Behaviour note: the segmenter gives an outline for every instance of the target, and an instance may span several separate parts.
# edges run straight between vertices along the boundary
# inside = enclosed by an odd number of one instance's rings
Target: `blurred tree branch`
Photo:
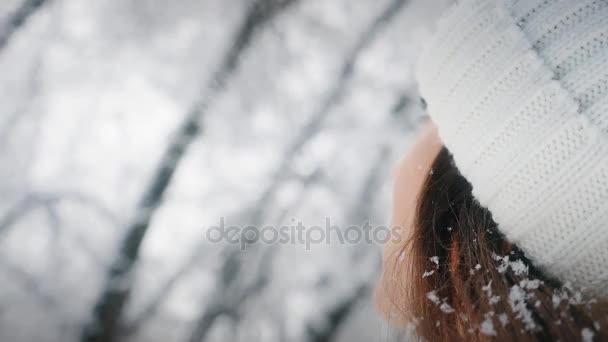
[[[347,54],[335,80],[327,95],[313,114],[289,145],[285,151],[270,183],[262,192],[248,216],[247,224],[256,227],[261,225],[267,215],[267,210],[292,166],[293,162],[307,144],[322,130],[323,124],[335,106],[341,101],[352,78],[356,64],[362,54],[373,42],[378,35],[400,11],[405,4],[407,0],[392,0],[389,4],[372,22],[363,32],[355,44]],[[211,297],[213,302],[203,307],[195,323],[191,337],[189,342],[198,342],[203,341],[216,318],[225,312],[218,300],[234,297],[229,294],[234,282],[241,270],[246,259],[244,255],[252,251],[241,251],[236,248],[229,248],[220,270],[222,276],[219,283],[216,287],[216,293]]]
[[[24,99],[20,100],[18,105],[12,113],[6,113],[7,117],[3,120],[3,124],[0,128],[0,153],[5,153],[5,150],[10,149],[10,145],[9,142],[13,131],[24,118],[28,117],[28,113],[40,92],[41,81],[40,74],[42,59],[42,53],[38,50],[35,58],[25,77],[26,81],[26,87],[25,85],[26,94]]]
[[[349,221],[354,224],[358,224],[370,219],[372,215],[372,205],[377,194],[378,190],[381,186],[384,179],[386,178],[384,173],[391,154],[391,148],[385,145],[380,147],[377,157],[373,161],[370,169],[356,198],[356,200],[351,206],[346,216]]]
[[[249,9],[231,46],[224,57],[221,64],[213,76],[209,85],[200,98],[194,103],[177,132],[165,151],[157,168],[142,196],[136,209],[136,213],[126,228],[126,236],[121,244],[117,255],[106,277],[106,282],[92,313],[92,317],[83,330],[80,341],[112,341],[116,335],[119,321],[132,286],[132,269],[138,257],[141,244],[149,227],[152,216],[161,203],[164,194],[179,164],[189,147],[201,131],[201,120],[212,100],[218,93],[224,89],[228,80],[235,70],[243,53],[250,44],[255,33],[276,15],[296,1],[294,0],[257,0]]]
[[[149,302],[131,322],[126,325],[120,335],[128,337],[135,333],[148,321],[157,313],[160,307],[180,280],[190,273],[195,266],[199,264],[202,258],[205,257],[204,249],[206,241],[203,241],[195,247],[192,254],[187,260],[159,289]],[[269,250],[262,259],[258,268],[262,271],[257,273],[261,276],[253,284],[245,288],[240,295],[241,300],[231,300],[232,305],[238,305],[243,301],[250,297],[252,293],[262,290],[267,281],[266,276],[267,272],[263,271],[269,267],[271,253]],[[321,171],[317,170],[306,177],[299,178],[302,184],[302,190],[296,202],[283,210],[279,216],[278,222],[282,222],[286,215],[295,207],[299,206],[304,195],[303,192],[308,190],[308,186],[321,178]],[[212,323],[216,317],[225,314],[236,318],[238,315],[232,313],[238,312],[238,307],[233,308],[231,305],[215,305],[218,309],[210,310],[210,313],[205,315],[201,320]],[[206,334],[204,326],[212,327],[206,323],[201,325],[193,335],[202,335]],[[272,245],[268,249],[274,249]]]
[[[351,293],[330,306],[324,314],[322,326],[317,326],[309,325],[307,331],[307,341],[312,342],[322,342],[331,341],[336,335],[346,320],[352,313],[361,299],[366,298],[372,287],[371,283],[371,279],[359,279],[359,283],[355,283],[354,287]],[[381,186],[382,180],[386,178],[385,173],[386,168],[391,152],[389,146],[383,146],[376,157],[371,164],[372,165],[366,176],[356,201],[352,204],[350,209],[347,214],[347,219],[354,224],[358,224],[369,220],[372,215],[373,206],[377,193]],[[354,250],[353,257],[353,269],[360,269],[360,264],[363,257],[367,255],[369,249],[362,250],[360,246]],[[374,248],[374,253],[378,254]],[[379,262],[379,254],[377,258]]]
[[[248,282],[243,281],[241,285],[236,279],[240,276],[240,271],[246,263],[252,266],[253,261],[244,258],[243,254],[251,254],[251,248],[247,252],[230,249],[226,250],[226,257],[220,271],[222,273],[214,295],[210,296],[211,302],[203,305],[196,321],[193,326],[189,341],[194,342],[204,341],[207,335],[218,317],[225,315],[232,317],[236,324],[240,318],[240,312],[245,301],[263,290],[266,286],[271,276],[272,268],[272,258],[277,250],[277,246],[265,246],[261,253],[259,261],[251,274],[255,274],[254,279]],[[279,220],[285,215],[301,204],[303,198],[312,184],[318,181],[322,172],[318,169],[307,177],[301,179],[302,190],[296,200],[279,215]],[[282,221],[276,221],[277,225]]]
[[[95,211],[101,217],[105,219],[112,224],[118,224],[120,220],[115,215],[104,203],[85,194],[77,192],[64,192],[55,194],[51,194],[38,192],[32,192],[26,194],[12,206],[6,210],[0,218],[0,239],[21,219],[27,215],[32,211],[41,207],[44,208],[57,205],[60,201],[71,201],[82,204]]]
[[[55,317],[60,321],[65,322],[70,315],[62,304],[62,301],[51,293],[40,280],[37,276],[31,274],[24,270],[21,264],[17,264],[11,261],[9,257],[3,253],[0,253],[0,268],[7,277],[3,277],[3,279],[11,280],[19,284],[20,288],[25,292],[27,296],[39,303],[39,307],[50,315]]]
[[[204,246],[202,243],[196,246],[192,254],[168,279],[151,298],[141,311],[137,314],[133,320],[125,324],[120,333],[122,337],[128,337],[134,334],[153,317],[156,315],[161,306],[179,282],[181,280],[189,274],[196,265],[206,256]]]
[[[58,300],[42,288],[42,284],[40,283],[39,279],[29,274],[19,267],[8,261],[7,257],[2,257],[0,260],[0,266],[6,273],[11,275],[8,278],[14,280],[21,284],[21,288],[28,294],[37,299],[41,303],[43,308],[48,309],[56,309],[60,307]]]
[[[361,301],[363,299],[369,298],[368,294],[371,290],[370,284],[366,283],[359,285],[348,295],[340,300],[325,313],[324,325],[320,327],[315,327],[309,326],[307,330],[307,342],[328,342],[333,340],[341,327],[357,306]]]
[[[30,17],[35,13],[48,1],[46,0],[24,0],[14,12],[6,18],[4,22],[0,23],[0,52],[4,49],[12,37],[19,29],[23,27]]]
[[[0,241],[4,238],[17,223],[35,211],[39,209],[43,210],[48,220],[48,226],[50,230],[52,242],[58,243],[60,234],[66,237],[66,232],[61,232],[62,225],[60,215],[57,208],[62,202],[70,202],[80,204],[93,211],[101,218],[112,224],[116,224],[120,221],[104,203],[85,194],[74,192],[63,192],[55,194],[51,194],[39,192],[32,192],[26,194],[4,212],[0,219]],[[102,257],[90,247],[87,240],[78,235],[71,237],[74,241],[74,245],[83,251],[96,266],[105,269],[106,265]],[[56,248],[53,252],[59,252]]]
[[[324,123],[328,118],[335,106],[339,104],[346,92],[348,83],[352,80],[355,67],[361,55],[374,41],[383,28],[387,26],[400,11],[405,4],[407,0],[391,0],[388,6],[382,11],[362,33],[352,48],[348,51],[333,83],[327,94],[305,125],[298,132],[283,154],[281,161],[274,174],[276,181],[271,183],[262,193],[257,203],[262,203],[252,213],[252,220],[253,224],[260,221],[267,209],[266,205],[270,204],[283,178],[288,174],[293,162],[303,149],[321,130]]]

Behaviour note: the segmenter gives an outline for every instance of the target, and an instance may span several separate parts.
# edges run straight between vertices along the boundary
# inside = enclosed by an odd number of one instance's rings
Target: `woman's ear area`
[[[395,173],[393,191],[393,211],[392,213],[393,225],[408,227],[412,225],[417,204],[417,199],[428,176],[431,172],[432,165],[443,146],[435,125],[431,120],[425,123],[416,140],[399,163]]]
[[[391,224],[392,230],[399,230],[398,238],[394,236],[385,244],[384,253],[384,262],[386,266],[404,244],[410,237],[413,226],[415,222],[418,197],[422,191],[427,178],[431,172],[432,165],[443,146],[437,132],[435,125],[429,120],[419,133],[417,138],[408,151],[398,164],[394,178],[393,187],[392,220]]]
[[[392,220],[391,225],[393,230],[398,229],[399,233],[399,239],[391,238],[385,245],[384,258],[386,263],[391,256],[409,239],[412,228],[416,218],[417,201],[426,180],[431,171],[433,163],[443,146],[437,132],[435,125],[429,120],[419,133],[417,138],[403,158],[398,163],[394,177],[393,186]]]
[[[394,173],[392,222],[391,226],[392,236],[384,245],[383,272],[374,293],[374,299],[377,310],[390,322],[397,325],[405,323],[402,313],[392,311],[403,309],[395,306],[392,297],[396,294],[401,293],[408,280],[403,278],[409,272],[402,272],[408,268],[407,248],[406,243],[411,237],[412,228],[415,222],[418,197],[422,191],[427,178],[431,172],[431,168],[443,145],[438,135],[435,125],[429,120],[420,131],[416,140],[398,163]],[[398,230],[398,235],[393,234]]]

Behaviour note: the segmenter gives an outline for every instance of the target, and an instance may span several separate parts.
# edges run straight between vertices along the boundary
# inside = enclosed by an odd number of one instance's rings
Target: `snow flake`
[[[492,293],[491,287],[492,283],[492,280],[490,280],[488,284],[483,286],[482,287],[482,291],[486,292],[488,295],[489,297]]]
[[[429,270],[431,271],[425,271],[422,276],[422,278],[425,278],[430,276],[434,274],[435,271],[433,270]]]
[[[501,257],[497,255],[493,255],[495,260],[500,262],[500,264],[497,268],[497,269],[499,273],[503,273],[507,270],[509,265],[507,256]]]
[[[447,314],[455,312],[454,311],[454,309],[448,304],[444,302],[440,305],[440,310],[445,313]]]
[[[487,317],[482,323],[480,328],[480,332],[485,335],[492,336],[496,336],[497,334],[494,328],[493,322],[492,322],[491,318]]]
[[[581,331],[581,334],[583,342],[592,342],[595,334],[594,333],[591,329],[587,328],[583,328]]]
[[[440,300],[435,291],[431,291],[427,293],[427,298],[433,302],[434,304],[438,305],[440,302]]]
[[[439,265],[439,258],[438,256],[434,256],[430,258],[430,261],[434,263],[437,267],[438,269]]]
[[[454,310],[449,304],[445,302],[445,299],[441,300],[437,295],[435,291],[431,291],[427,293],[427,298],[436,305],[439,305],[440,310],[444,313],[448,314],[454,312]]]
[[[469,274],[472,275],[477,271],[481,269],[482,268],[480,264],[477,264],[475,267],[470,269]]]
[[[510,261],[508,256],[501,256],[494,254],[493,255],[494,260],[499,262],[497,269],[499,273],[503,273],[507,271],[510,266],[511,270],[518,276],[528,274],[528,267],[520,260]]]
[[[510,266],[515,274],[519,276],[519,275],[528,274],[528,268],[521,260],[517,260],[515,261],[510,263]]]
[[[538,289],[541,283],[540,280],[535,279],[535,280],[524,279],[520,281],[519,286],[525,289],[529,289],[530,290],[534,289]]]
[[[574,305],[578,305],[583,304],[583,300],[582,293],[578,291],[576,291],[570,299],[569,297],[569,303]]]
[[[553,294],[552,295],[552,300],[553,308],[555,309],[559,306],[561,302],[561,298],[555,293]]]
[[[526,306],[526,302],[527,296],[525,290],[517,285],[511,287],[509,294],[509,303],[517,318],[521,320],[524,324],[527,330],[532,330],[536,329],[536,324],[532,316],[532,312],[529,311]]]
[[[568,295],[567,291],[558,291],[552,295],[552,301],[554,310],[555,309],[560,305],[562,301],[567,301],[568,299]]]
[[[493,305],[499,302],[500,300],[500,296],[494,295],[492,295],[492,291],[491,287],[492,281],[491,279],[490,282],[486,285],[482,286],[482,291],[483,291],[487,294],[489,303],[492,305]]]
[[[505,313],[501,313],[498,317],[500,322],[503,327],[508,323],[508,317]]]

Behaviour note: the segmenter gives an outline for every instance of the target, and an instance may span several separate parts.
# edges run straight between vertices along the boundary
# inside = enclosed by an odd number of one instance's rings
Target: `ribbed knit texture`
[[[437,126],[443,142],[451,152],[460,171],[473,184],[473,193],[480,203],[491,211],[500,229],[510,241],[516,243],[533,262],[550,275],[608,297],[608,0],[464,0],[453,6],[438,24],[437,32],[423,52],[417,68],[420,91],[428,105],[428,112]]]

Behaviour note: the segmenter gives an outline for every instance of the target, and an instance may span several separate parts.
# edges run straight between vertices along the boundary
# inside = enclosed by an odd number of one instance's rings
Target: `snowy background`
[[[339,227],[363,223],[388,224],[392,165],[406,150],[423,117],[415,87],[412,68],[423,41],[449,0],[85,0],[0,0],[0,341],[104,341],[103,330],[113,330],[113,339],[127,341],[393,341],[401,339],[373,310],[370,293],[380,268],[380,245],[321,243],[308,249],[301,244],[251,244],[245,251],[226,243],[211,243],[205,231],[223,218],[228,225],[281,225],[301,221],[305,226],[323,225],[327,216]]]

